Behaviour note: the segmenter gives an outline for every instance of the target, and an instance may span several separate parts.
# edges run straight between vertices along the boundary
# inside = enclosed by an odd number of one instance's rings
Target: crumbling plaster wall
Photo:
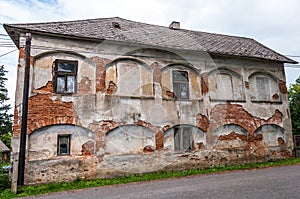
[[[29,99],[26,183],[42,183],[56,181],[72,180],[78,177],[86,178],[107,177],[131,173],[140,173],[160,170],[198,168],[216,165],[263,161],[269,158],[284,158],[290,156],[292,148],[291,128],[283,65],[272,62],[223,57],[212,57],[204,53],[192,53],[159,49],[152,49],[142,46],[125,45],[107,42],[87,42],[34,35],[32,45],[49,47],[47,48],[32,48],[30,92]],[[70,95],[55,94],[53,86],[53,64],[55,59],[78,60],[77,93]],[[81,140],[71,139],[74,144],[70,156],[60,157],[55,156],[56,132],[47,131],[48,127],[59,128],[55,125],[74,125],[85,129],[80,135]],[[253,101],[253,83],[250,76],[258,72],[271,74],[278,87],[276,91],[279,97],[273,102],[265,102]],[[18,151],[18,137],[20,132],[24,61],[24,48],[20,47],[13,138],[13,154]],[[194,151],[186,153],[174,153],[173,127],[180,124],[189,125],[198,130],[193,133]],[[232,77],[233,88],[238,87],[236,98],[223,100],[216,98],[214,91],[217,73],[225,70],[231,71]],[[189,75],[190,100],[175,100],[172,85],[172,72],[176,69],[187,71]],[[87,141],[92,142],[93,153],[86,153],[82,148]],[[135,139],[129,144],[127,131],[143,139]],[[41,145],[39,139],[48,139],[47,145]],[[41,156],[37,155],[48,150],[47,155]],[[139,126],[146,134],[140,135]],[[120,126],[124,131],[117,130]]]

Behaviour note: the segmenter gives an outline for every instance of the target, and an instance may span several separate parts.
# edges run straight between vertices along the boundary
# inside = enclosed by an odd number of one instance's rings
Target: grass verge
[[[33,195],[38,195],[52,192],[56,192],[70,190],[95,187],[102,186],[128,183],[133,182],[146,181],[160,179],[176,177],[181,177],[193,175],[206,174],[228,171],[241,170],[255,169],[260,168],[264,168],[276,166],[280,166],[291,165],[300,163],[300,159],[291,159],[275,161],[271,161],[263,163],[255,163],[238,165],[226,166],[220,166],[211,168],[203,169],[198,169],[178,171],[164,171],[152,173],[140,174],[133,175],[115,178],[109,179],[104,179],[84,180],[78,179],[72,182],[68,182],[52,183],[44,185],[26,186],[18,188],[18,194],[11,193],[10,189],[6,189],[0,193],[0,198],[7,199],[18,197],[28,196]]]

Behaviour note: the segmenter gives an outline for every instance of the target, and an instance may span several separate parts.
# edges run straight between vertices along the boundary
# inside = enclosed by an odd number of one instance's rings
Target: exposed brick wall
[[[207,131],[209,127],[209,121],[207,117],[206,116],[199,113],[196,117],[196,120],[197,126],[205,132],[207,132]]]
[[[55,124],[74,124],[79,125],[79,120],[73,108],[73,102],[63,102],[59,100],[52,100],[50,94],[38,94],[29,98],[28,103],[28,116],[27,125],[28,123],[27,134],[29,134],[39,128]],[[14,131],[14,135],[18,135],[20,132],[21,118],[19,118],[16,110],[15,109]]]
[[[25,60],[26,59],[25,54],[25,47],[20,47],[19,50],[19,59],[24,59]],[[30,65],[33,65],[34,61],[34,59],[31,55],[30,57]]]
[[[279,89],[282,94],[287,94],[287,91],[286,82],[285,82],[281,80],[279,82]]]
[[[242,105],[234,104],[220,104],[218,105],[217,105],[211,110],[210,119],[209,131],[212,132],[219,127],[226,124],[234,124],[238,125],[242,127],[251,134],[253,134],[254,133],[256,129],[265,124],[275,124],[279,125],[282,121],[282,117],[283,117],[282,113],[278,110],[276,110],[273,116],[266,120],[253,116],[245,110],[243,109]]]
[[[203,73],[202,75],[201,73],[201,87],[202,95],[204,95],[209,92],[208,85],[208,75],[207,73]]]
[[[52,93],[54,90],[54,86],[52,81],[48,81],[46,85],[36,90],[40,91],[39,92],[39,93],[43,92],[48,93]]]
[[[111,60],[103,58],[97,57],[93,57],[92,59],[93,61],[96,65],[96,92],[105,92],[105,86],[106,70],[106,66]]]
[[[78,93],[81,94],[88,94],[91,90],[91,84],[92,86],[91,81],[88,77],[83,77],[78,85]]]

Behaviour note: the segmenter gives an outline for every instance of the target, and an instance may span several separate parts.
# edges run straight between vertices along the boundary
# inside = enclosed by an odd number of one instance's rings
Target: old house
[[[4,142],[0,140],[0,152],[1,154],[0,158],[0,162],[3,162],[1,161],[5,162],[9,161],[9,159],[10,149],[6,146]]]
[[[25,183],[29,184],[71,180],[78,178],[101,178],[134,173],[152,172],[162,170],[185,169],[263,161],[291,157],[293,144],[286,84],[283,63],[297,63],[250,38],[224,35],[181,29],[179,22],[174,22],[168,27],[159,26],[132,21],[116,17],[99,19],[45,23],[19,24],[4,24],[5,29],[19,49],[19,59],[12,146],[12,161],[16,161],[19,145],[22,111],[22,93],[23,89],[25,33],[32,33],[31,66],[26,155]]]

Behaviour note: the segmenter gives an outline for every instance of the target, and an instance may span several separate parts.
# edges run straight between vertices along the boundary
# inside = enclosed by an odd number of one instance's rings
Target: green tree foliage
[[[10,146],[11,141],[12,123],[12,114],[9,114],[9,109],[10,111],[11,107],[7,102],[9,100],[8,95],[8,91],[6,87],[5,88],[5,83],[7,80],[7,78],[5,76],[7,72],[4,68],[3,64],[1,67],[0,65],[0,138],[9,148]]]
[[[300,76],[299,76],[296,81],[296,83],[291,85],[288,92],[289,98],[291,115],[293,132],[295,134],[300,134]]]

